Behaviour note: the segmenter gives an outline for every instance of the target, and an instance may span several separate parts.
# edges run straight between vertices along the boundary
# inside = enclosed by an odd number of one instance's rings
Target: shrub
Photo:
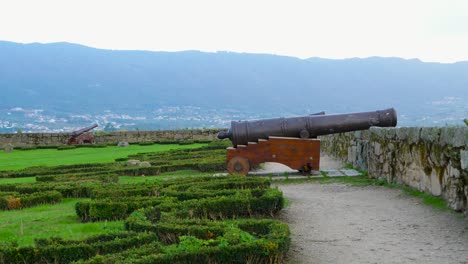
[[[90,220],[94,221],[105,220],[117,220],[124,219],[127,215],[127,211],[128,205],[122,202],[94,202],[89,204],[89,216]]]
[[[61,201],[62,197],[61,193],[57,191],[44,191],[46,192],[41,192],[35,193],[28,195],[22,196],[22,207],[31,207],[40,204],[50,204],[57,203]]]
[[[7,201],[7,207],[9,210],[16,209],[20,209],[22,205],[21,203],[21,199],[19,198],[12,197],[8,197],[6,201]]]

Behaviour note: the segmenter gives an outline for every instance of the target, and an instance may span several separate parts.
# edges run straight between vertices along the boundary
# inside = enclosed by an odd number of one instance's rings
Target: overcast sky
[[[389,57],[418,58],[425,61],[450,62],[468,60],[468,0],[319,0],[299,1],[289,0],[277,1],[235,0],[231,1],[215,0],[190,0],[186,1],[174,0],[159,1],[155,0],[112,1],[96,0],[29,0],[0,0],[0,40],[20,42],[53,42],[66,41],[105,49],[131,49],[163,51],[197,50],[208,51],[229,51],[280,54],[304,58],[312,57],[339,58],[380,56]]]

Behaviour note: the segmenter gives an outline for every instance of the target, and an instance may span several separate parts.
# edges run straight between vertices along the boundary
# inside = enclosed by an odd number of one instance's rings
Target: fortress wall
[[[121,141],[125,141],[131,143],[153,141],[161,141],[165,140],[176,141],[203,140],[214,140],[219,130],[217,129],[198,129],[196,130],[172,130],[150,131],[134,131],[112,132],[101,132],[95,133],[95,139],[97,144],[116,144]],[[0,134],[0,148],[2,148],[6,145],[10,144],[14,147],[37,146],[41,145],[52,146],[66,144],[70,136],[70,133],[22,133],[20,134]]]
[[[430,194],[443,197],[452,209],[468,213],[468,206],[467,202],[468,196],[468,127],[425,127],[381,128],[373,127],[368,131],[360,131],[331,135],[321,136],[321,151],[361,169],[366,170],[371,178],[384,179],[391,183],[403,184]]]

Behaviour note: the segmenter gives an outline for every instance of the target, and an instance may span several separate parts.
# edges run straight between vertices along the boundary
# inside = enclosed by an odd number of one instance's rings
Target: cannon
[[[234,146],[227,149],[227,167],[230,174],[247,174],[250,168],[264,162],[278,162],[303,172],[310,172],[314,170],[319,170],[320,148],[320,141],[315,137],[323,135],[369,129],[371,126],[388,127],[394,127],[397,123],[396,111],[392,108],[376,111],[344,114],[326,115],[322,112],[312,115],[287,118],[278,118],[248,121],[231,121],[231,128],[227,131],[221,131],[218,135],[219,139],[229,138]]]
[[[72,132],[70,138],[69,138],[67,143],[68,145],[83,144],[94,144],[95,142],[94,135],[88,132],[99,126],[96,124],[92,125]]]

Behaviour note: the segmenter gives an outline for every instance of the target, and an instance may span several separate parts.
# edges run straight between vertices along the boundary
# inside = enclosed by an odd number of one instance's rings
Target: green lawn
[[[20,178],[0,178],[0,184],[4,184],[19,183],[31,183],[36,182],[36,177],[24,177]]]
[[[104,222],[81,223],[78,216],[76,215],[74,207],[76,202],[84,199],[65,198],[60,204],[52,205],[44,205],[20,210],[0,211],[0,237],[3,242],[10,242],[17,241],[19,245],[32,245],[34,242],[34,238],[48,238],[54,236],[59,236],[68,239],[78,239],[94,235],[106,233],[115,231],[124,230],[124,226],[122,221]]]
[[[122,158],[132,154],[147,152],[155,152],[175,149],[198,148],[208,144],[194,144],[186,145],[170,144],[156,145],[158,144],[146,146],[132,145],[128,147],[121,147],[113,146],[102,148],[79,148],[67,150],[46,149],[28,150],[15,150],[11,153],[0,152],[0,170],[17,170],[33,166],[51,166],[90,163],[101,163],[112,162],[117,158]]]

